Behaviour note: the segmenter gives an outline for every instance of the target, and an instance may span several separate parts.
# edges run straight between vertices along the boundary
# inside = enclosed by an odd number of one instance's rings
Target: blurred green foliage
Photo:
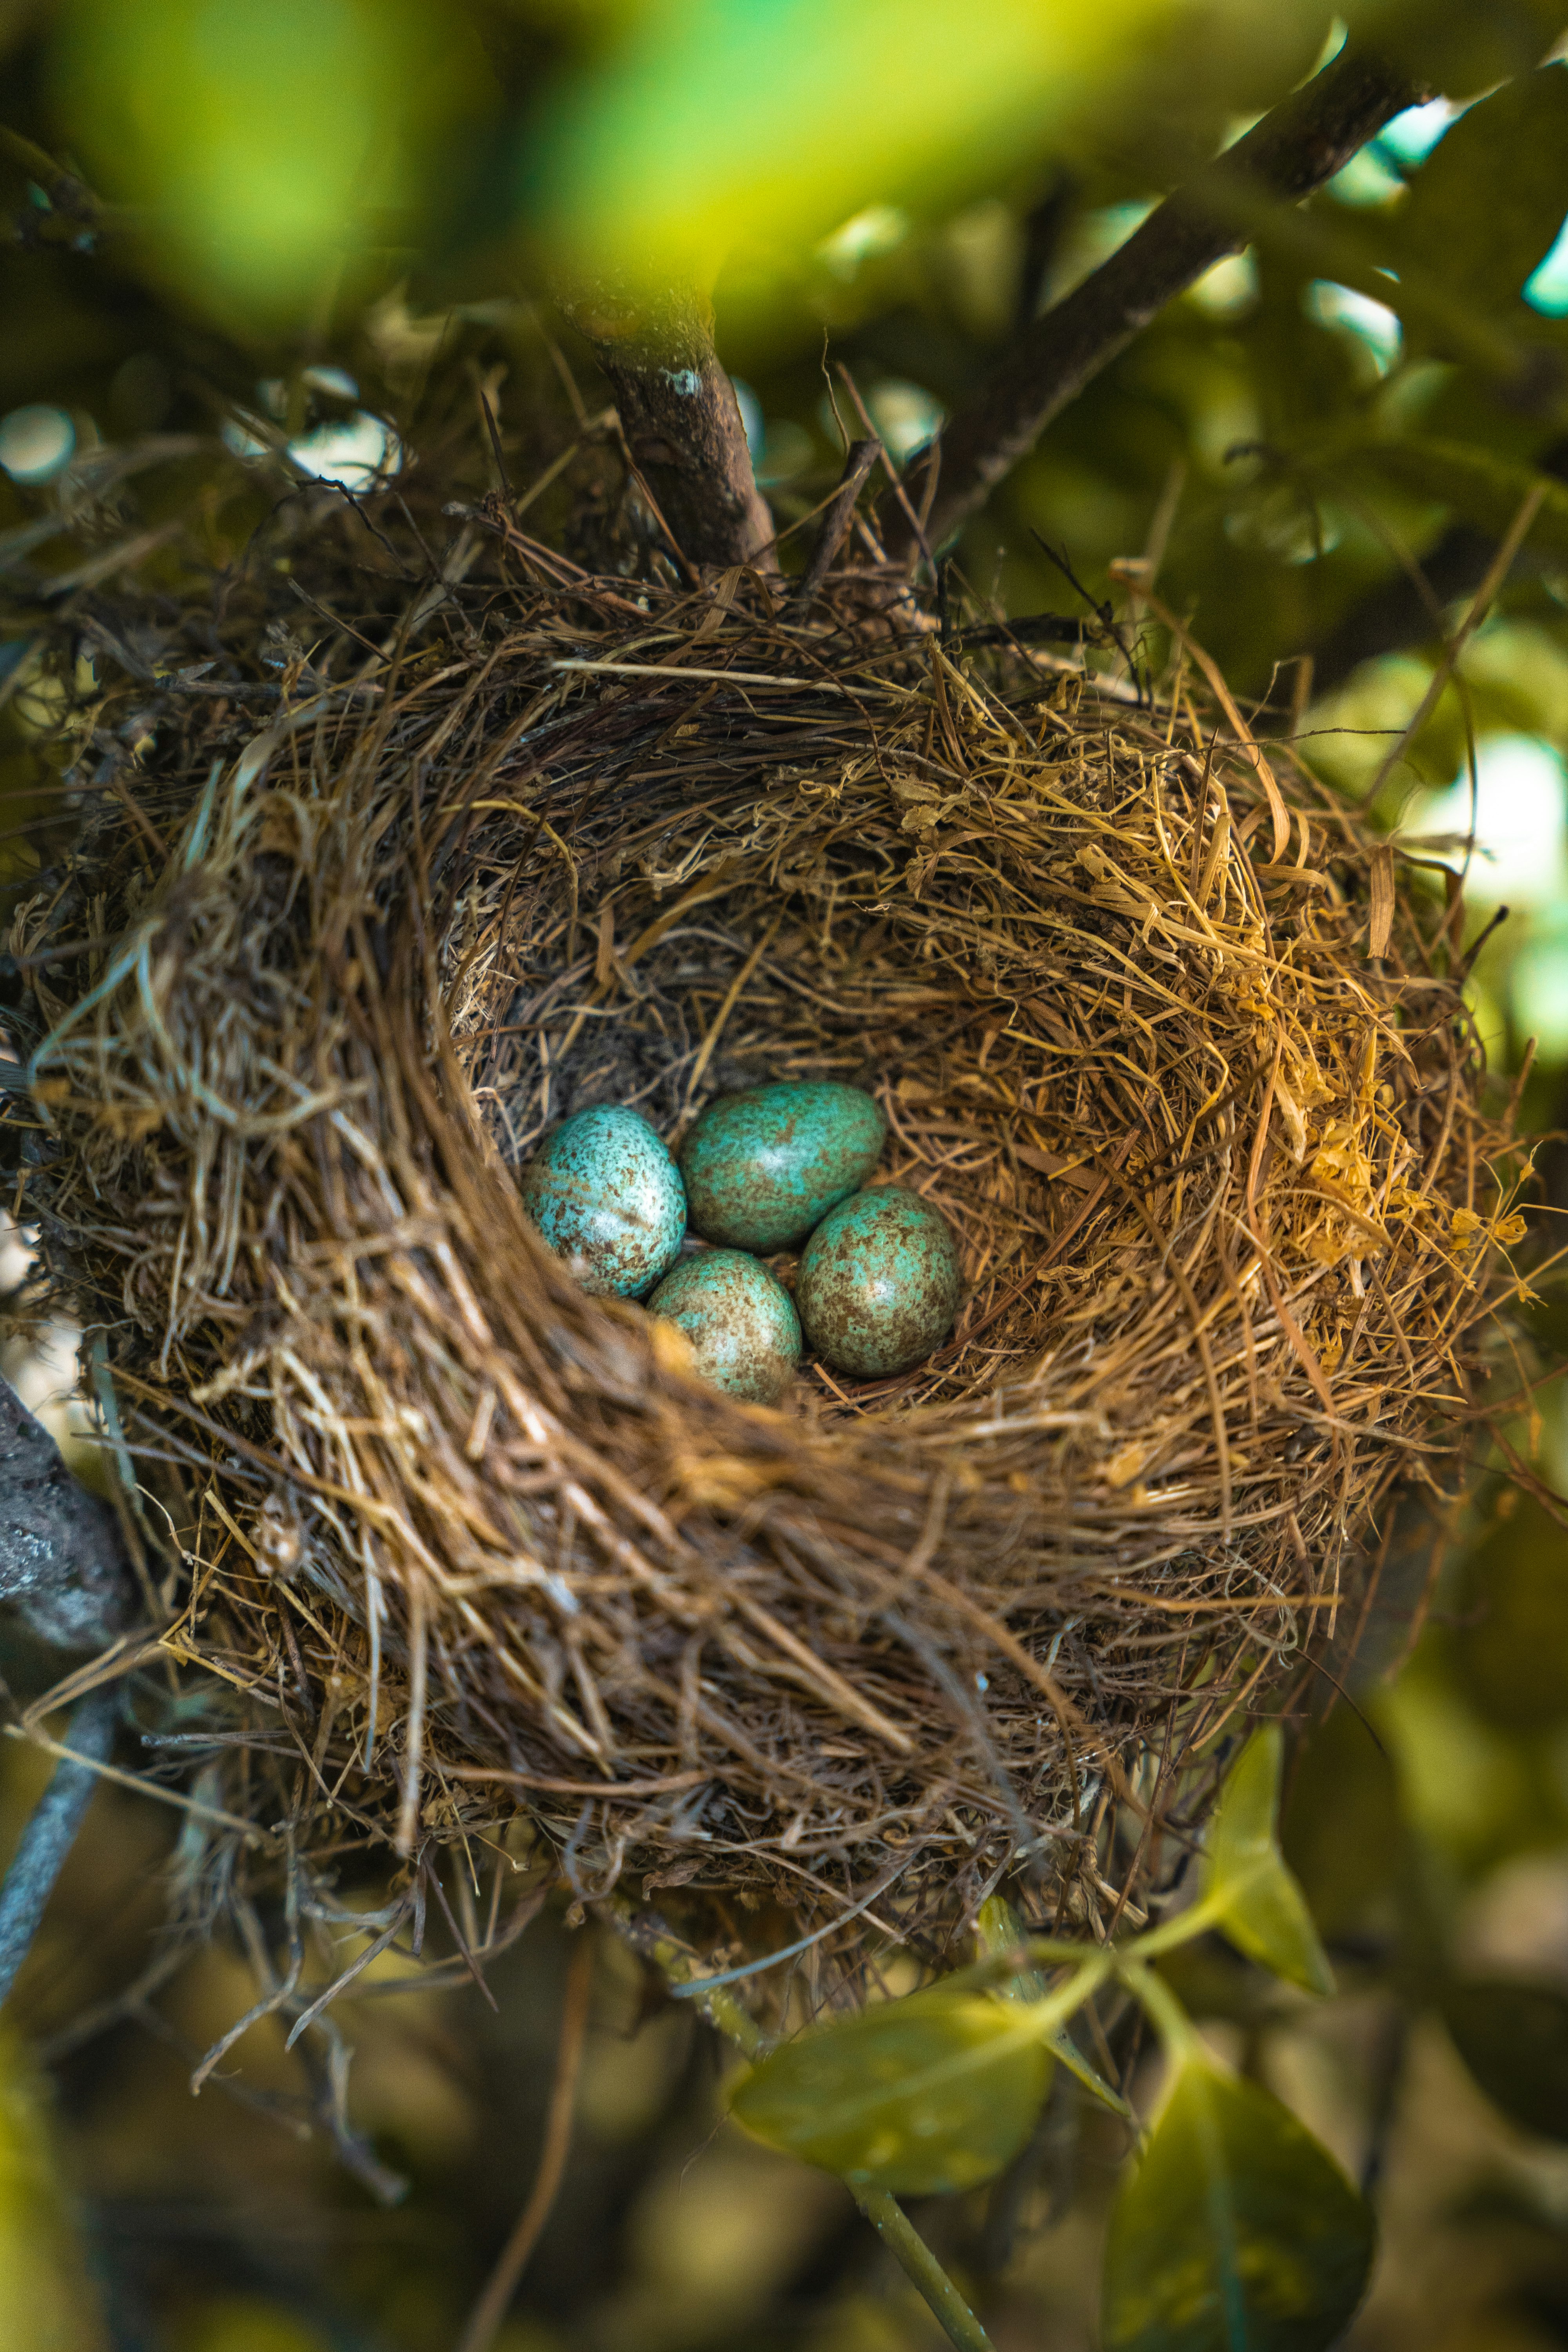
[[[634,275],[653,287],[693,274],[708,278],[736,246],[797,256],[868,202],[914,199],[928,210],[983,188],[1061,131],[1121,58],[1142,47],[1166,11],[1159,0],[1109,0],[1090,10],[1071,0],[997,0],[979,10],[958,0],[862,0],[849,10],[830,0],[685,0],[644,10],[599,69],[570,85],[531,163],[544,223],[576,268]]]
[[[93,178],[134,215],[124,226],[157,270],[226,317],[291,323],[318,306],[346,250],[371,236],[376,214],[428,205],[431,149],[469,113],[479,90],[483,55],[459,19],[441,18],[406,0],[85,0],[61,16],[50,65],[60,113]]]
[[[369,470],[437,457],[467,434],[476,386],[495,401],[505,464],[525,491],[566,447],[605,394],[551,302],[559,271],[712,273],[721,354],[746,389],[760,475],[786,529],[831,488],[857,392],[899,457],[971,394],[1016,330],[1118,247],[1181,173],[1284,95],[1335,36],[1334,10],[1300,0],[1058,0],[1028,8],[739,0],[20,0],[0,12],[5,62],[0,443],[19,411],[60,419],[62,462],[0,477],[0,567],[51,593],[83,566],[196,511],[212,563],[239,562],[260,524],[354,447]],[[1493,758],[1523,743],[1546,787],[1539,843],[1470,866],[1463,945],[1505,896],[1516,908],[1473,969],[1471,1001],[1503,1083],[1522,1076],[1526,1120],[1568,1128],[1568,935],[1562,761],[1568,724],[1568,68],[1544,60],[1568,19],[1550,0],[1363,0],[1339,13],[1439,91],[1289,221],[1249,222],[1249,247],[1163,310],[999,488],[953,550],[961,614],[1030,614],[1066,598],[1039,533],[1099,597],[1138,555],[1258,713],[1346,793],[1363,793],[1411,720],[1499,539],[1545,468],[1547,497],[1497,608],[1380,792],[1377,819],[1458,870],[1474,762],[1483,849],[1524,772]],[[1275,2224],[1248,2211],[1260,2100],[1282,2101],[1384,2199],[1384,2253],[1354,2346],[1542,2352],[1568,2339],[1560,2140],[1568,2020],[1568,1538],[1553,1506],[1508,1488],[1503,1456],[1479,1431],[1469,1497],[1400,1512],[1374,1601],[1295,1692],[1273,1900],[1159,1964],[1237,2079],[1191,2055],[1108,2225],[1127,2258],[1109,2342],[1201,2343],[1220,2288],[1193,2252],[1219,2202],[1257,2236],[1263,2293]],[[416,2185],[403,2217],[380,2216],[264,2113],[185,2095],[188,2058],[251,1998],[216,1952],[62,2070],[63,2176],[35,2083],[8,2057],[0,2270],[29,2301],[25,2342],[95,2346],[66,2179],[78,2187],[114,2342],[222,2352],[333,2345],[443,2352],[521,2200],[541,2130],[563,1939],[548,1924],[499,1979],[499,2021],[473,1996],[370,2001],[355,2016],[367,2126]],[[836,2185],[721,2128],[711,2060],[624,1954],[605,1954],[577,2158],[503,2352],[790,2347],[895,2352],[931,2341]],[[984,2291],[998,2345],[1089,2346],[1098,2262],[1128,2137],[1037,2044],[1019,2068],[999,2007],[977,2036],[1004,2055],[980,2105],[1000,2176],[921,2217],[955,2270]],[[129,1801],[101,1816],[19,2012],[42,2035],[131,1979],[151,1948],[157,1840]],[[1499,1432],[1552,1494],[1568,1486],[1564,1290],[1537,1270]],[[13,835],[47,803],[60,697],[17,636],[0,646],[0,780]],[[589,467],[542,490],[533,523],[563,542],[612,492]],[[780,2136],[845,2169],[859,2160],[812,2082]],[[1317,2177],[1346,2308],[1365,2252],[1358,2209]],[[1546,1146],[1527,1275],[1558,1247],[1568,1159]],[[261,2029],[240,2053],[250,2092],[293,2079]],[[1095,2060],[1151,2106],[1135,2033]],[[1246,1873],[1252,1832],[1210,1850],[1208,1891]],[[1311,2005],[1271,1974],[1321,1984],[1321,1937],[1341,1998]],[[1167,2238],[1202,2272],[1173,2317]],[[910,2016],[836,2033],[907,2036]]]
[[[1277,1842],[1282,1733],[1273,1725],[1248,1738],[1228,1769],[1207,1833],[1199,1899],[1148,1933],[1097,1941],[1034,1940],[1007,1906],[988,1906],[979,1920],[977,1969],[852,2016],[814,2024],[758,2059],[731,2100],[731,2114],[762,2141],[840,2175],[855,2189],[947,2194],[992,2179],[1024,2152],[1051,2076],[1046,2051],[1110,1979],[1145,2012],[1163,2042],[1166,2071],[1152,2124],[1114,2201],[1105,2247],[1103,2341],[1114,2352],[1319,2352],[1337,2336],[1363,2293],[1375,2236],[1372,2212],[1327,2153],[1276,2098],[1214,2063],[1165,1977],[1151,1974],[1150,1961],[1190,1947],[1213,1925],[1276,1978],[1321,1995],[1334,1987],[1304,1899]]]
[[[0,2041],[0,2342],[30,2347],[30,2352],[108,2352],[92,2287],[83,2276],[69,2204],[57,2162],[47,2093],[24,2049],[9,2034]]]

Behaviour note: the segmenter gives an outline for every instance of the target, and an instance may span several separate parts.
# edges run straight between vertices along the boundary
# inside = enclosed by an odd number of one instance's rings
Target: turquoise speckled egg
[[[686,1202],[679,1171],[661,1139],[636,1112],[604,1105],[574,1115],[547,1134],[521,1175],[522,1203],[549,1250],[564,1261],[589,1295],[637,1296],[668,1271],[679,1253],[686,1219]]]
[[[647,1302],[647,1312],[671,1320],[683,1330],[692,1349],[696,1371],[714,1387],[751,1402],[773,1402],[784,1390],[800,1360],[802,1329],[790,1296],[771,1273],[753,1257],[736,1250],[717,1248],[688,1258],[667,1276]]]
[[[775,1083],[720,1098],[700,1114],[679,1155],[693,1230],[707,1240],[763,1253],[789,1246],[804,1238],[831,1208],[857,1190],[875,1165],[886,1137],[886,1123],[874,1099],[861,1089],[836,1083]]]
[[[796,1286],[797,1306],[807,1339],[816,1353],[833,1369],[865,1379],[893,1374],[915,1366],[946,1337],[955,1318],[963,1288],[955,1238],[942,1215],[919,1196],[902,1186],[887,1185],[860,1192],[831,1212],[815,1230],[801,1257]]]

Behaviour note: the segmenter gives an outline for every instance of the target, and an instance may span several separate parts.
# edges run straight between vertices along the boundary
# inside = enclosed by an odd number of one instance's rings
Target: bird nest
[[[1176,676],[1152,703],[1005,645],[967,654],[848,579],[810,620],[751,573],[695,589],[593,577],[529,544],[491,508],[492,572],[421,597],[346,683],[265,667],[261,602],[203,620],[227,688],[117,687],[99,718],[76,842],[16,913],[11,944],[31,989],[34,1148],[25,1191],[57,1280],[105,1345],[127,1443],[174,1530],[163,1646],[203,1691],[206,1815],[289,1822],[296,1853],[484,1837],[524,1813],[581,1895],[622,1881],[762,1895],[825,1918],[876,1899],[953,1924],[1023,1864],[1056,1880],[1068,1907],[1107,1900],[1101,1822],[1237,1719],[1364,1591],[1363,1534],[1391,1487],[1451,1450],[1513,1225],[1438,903],[1396,892],[1394,861],[1304,772],[1198,714]],[[551,1121],[598,1102],[636,1106],[672,1144],[718,1093],[787,1077],[847,1080],[875,1094],[890,1129],[880,1171],[936,1203],[962,1242],[965,1300],[947,1344],[900,1378],[856,1383],[809,1363],[778,1410],[733,1402],[694,1379],[679,1333],[629,1302],[584,1297],[521,1213],[516,1172]]]

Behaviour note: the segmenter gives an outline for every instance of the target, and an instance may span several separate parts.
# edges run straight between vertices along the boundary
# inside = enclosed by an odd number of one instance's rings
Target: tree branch
[[[68,1647],[98,1647],[131,1622],[136,1604],[135,1586],[115,1513],[71,1475],[52,1439],[7,1383],[0,1380],[0,1601],[14,1602],[33,1632],[47,1642]]]
[[[1342,52],[1321,74],[1293,93],[1185,187],[1173,192],[1103,265],[1019,335],[990,376],[951,418],[936,443],[911,464],[903,485],[917,512],[931,469],[938,467],[937,486],[925,535],[937,547],[977,508],[1060,411],[1173,299],[1214,264],[1249,241],[1237,201],[1296,204],[1321,186],[1390,120],[1426,93],[1381,58]],[[908,562],[917,551],[902,504],[889,494],[880,504],[879,520],[889,552]]]
[[[746,562],[773,572],[774,526],[766,502],[756,487],[743,425],[733,388],[714,351],[710,306],[691,292],[678,292],[653,310],[615,286],[574,289],[563,299],[567,314],[587,340],[612,388],[629,455],[681,555],[691,564],[728,568]]]
[[[793,593],[797,618],[806,616],[850,529],[857,498],[881,455],[881,445],[875,438],[861,438],[850,443],[838,488],[824,512],[816,541],[805,569],[795,587]]]
[[[57,1878],[73,1843],[100,1776],[92,1767],[108,1759],[124,1702],[124,1685],[116,1682],[90,1692],[73,1712],[66,1735],[67,1756],[59,1762],[28,1822],[0,1888],[0,2002],[7,1997],[42,1918]]]

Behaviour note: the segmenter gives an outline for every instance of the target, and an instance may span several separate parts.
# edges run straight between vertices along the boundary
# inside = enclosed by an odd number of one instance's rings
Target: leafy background
[[[805,515],[835,478],[855,389],[900,458],[966,396],[1017,326],[1112,252],[1180,173],[1279,99],[1345,30],[1327,7],[1262,0],[5,0],[0,553],[64,584],[89,541],[156,568],[163,525],[196,510],[212,560],[236,561],[277,505],[471,443],[472,399],[492,397],[513,484],[534,482],[605,394],[552,305],[556,271],[716,272],[720,341],[781,524]],[[1568,1122],[1568,66],[1548,62],[1568,7],[1370,5],[1349,16],[1443,94],[1400,118],[1302,213],[1247,223],[1251,244],[1172,305],[1054,425],[962,536],[953,583],[973,605],[1020,614],[1072,604],[1046,539],[1098,599],[1120,559],[1159,556],[1159,587],[1248,699],[1347,793],[1366,792],[1425,698],[1443,647],[1532,481],[1547,488],[1524,551],[1447,691],[1377,790],[1376,814],[1467,874],[1467,936],[1510,907],[1474,963],[1468,993],[1494,1066],[1542,1133]],[[1341,1988],[1318,2004],[1211,1937],[1163,1964],[1213,2051],[1284,2099],[1375,2199],[1383,2239],[1372,2293],[1347,2341],[1424,2352],[1540,2352],[1568,2342],[1568,1549],[1555,1505],[1520,1492],[1479,1439],[1467,1491],[1391,1526],[1377,1601],[1294,1706],[1283,1836]],[[277,2108],[294,2064],[264,2025],[195,2103],[189,2063],[251,1998],[238,1963],[215,1948],[92,2040],[81,2020],[146,1967],[177,1843],[156,1808],[102,1790],[0,2042],[0,2343],[184,2352],[433,2352],[448,2346],[527,2189],[542,2128],[570,1932],[545,1916],[477,1992],[371,1994],[353,2006],[357,2116],[412,2192],[383,2213]],[[721,2123],[719,2047],[607,1938],[598,1955],[577,2142],[559,2208],[501,2337],[504,2352],[701,2352],[732,2345],[897,2352],[936,2337],[839,2186]],[[983,2303],[1000,2352],[1096,2344],[1103,2235],[1128,2135],[1059,2069],[1039,2129],[999,2184],[916,2208],[922,2229]],[[0,644],[0,771],[11,881],[27,871],[16,832],[50,782],[56,688],[18,638]],[[1518,1344],[1542,1385],[1503,1436],[1552,1494],[1568,1487],[1568,1431],[1558,1386],[1568,1302],[1547,1266]],[[70,1334],[14,1341],[4,1368],[71,1442]],[[5,1750],[0,1839],[13,1838],[40,1782],[39,1759]],[[1546,1145],[1533,1250],[1549,1262],[1568,1161]],[[593,469],[541,494],[535,527],[568,533]],[[3,1664],[14,1690],[41,1687],[47,1666],[12,1635]],[[1146,2108],[1158,2062],[1128,2047],[1127,2089]],[[0,1282],[21,1281],[26,1236],[9,1236]]]

